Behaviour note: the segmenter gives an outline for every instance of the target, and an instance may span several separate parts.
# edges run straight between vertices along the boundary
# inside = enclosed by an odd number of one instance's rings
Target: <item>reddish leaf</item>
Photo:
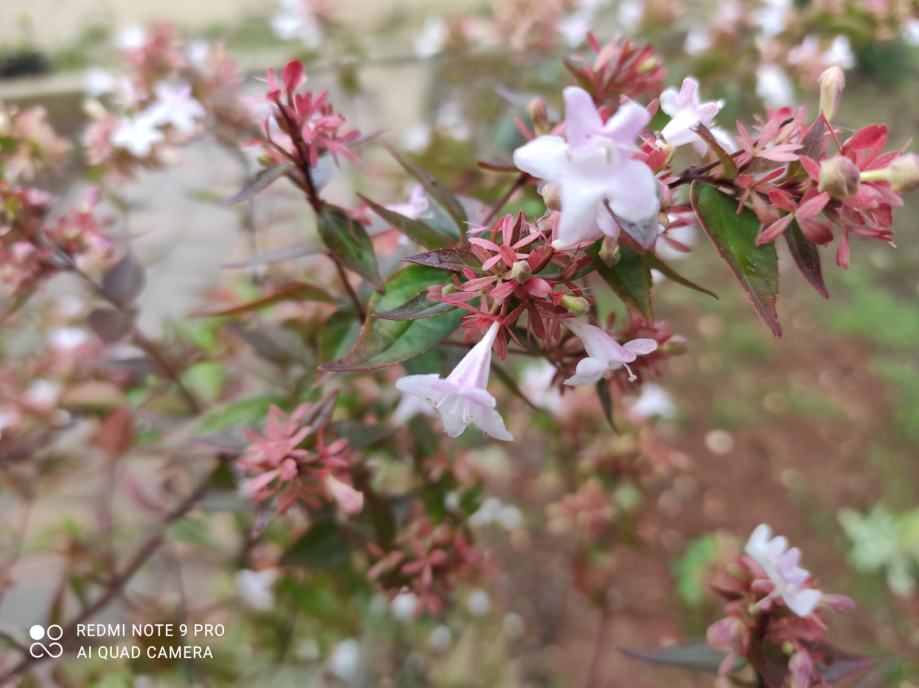
[[[123,308],[132,304],[142,291],[146,281],[144,268],[129,252],[113,266],[107,270],[102,279],[102,288],[105,293],[114,303]]]
[[[135,436],[133,416],[130,410],[126,407],[118,407],[103,420],[96,437],[97,444],[111,459],[122,455],[133,446]]]
[[[829,295],[823,279],[820,255],[816,245],[807,240],[796,222],[793,222],[789,228],[784,234],[785,239],[793,259],[800,272],[822,297],[828,299]]]
[[[88,325],[102,341],[108,344],[114,343],[122,339],[133,330],[134,313],[129,311],[123,311],[110,308],[97,308],[88,314]]]

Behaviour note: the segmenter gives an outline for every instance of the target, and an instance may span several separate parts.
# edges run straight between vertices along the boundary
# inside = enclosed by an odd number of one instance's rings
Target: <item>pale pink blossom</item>
[[[580,339],[588,355],[578,362],[575,374],[563,382],[572,386],[593,384],[597,382],[608,372],[624,367],[630,372],[630,379],[636,379],[627,365],[636,360],[637,356],[651,353],[657,349],[657,342],[652,339],[637,339],[621,344],[601,328],[573,318],[565,321],[565,325]]]
[[[760,524],[752,533],[745,547],[745,553],[757,564],[761,567],[774,586],[774,590],[764,601],[779,595],[793,613],[801,617],[807,617],[815,610],[822,598],[821,591],[805,586],[810,578],[810,573],[798,565],[801,554],[798,548],[789,548],[787,539],[782,536],[772,537],[772,529],[767,524]]]
[[[507,441],[514,440],[496,409],[496,400],[486,389],[490,368],[492,347],[501,325],[495,321],[489,328],[485,335],[466,355],[457,365],[447,378],[443,379],[438,374],[419,374],[402,377],[395,384],[401,392],[427,400],[441,416],[445,430],[450,437],[458,437],[470,423],[496,439]]]
[[[678,93],[675,88],[669,88],[660,95],[661,110],[672,118],[661,131],[661,136],[672,146],[691,144],[698,154],[704,155],[709,145],[696,133],[696,128],[701,124],[708,128],[712,126],[714,118],[723,106],[723,101],[700,102],[699,83],[695,78],[686,77]]]
[[[604,122],[587,91],[577,87],[569,87],[564,90],[566,136],[540,136],[514,151],[514,163],[519,169],[558,188],[561,202],[561,217],[553,246],[559,250],[598,238],[601,232],[615,225],[599,218],[608,211],[616,216],[619,225],[643,247],[650,248],[657,236],[659,204],[656,179],[650,168],[643,162],[634,158],[637,148],[636,142],[649,117],[647,110],[633,101],[624,102],[615,114]]]

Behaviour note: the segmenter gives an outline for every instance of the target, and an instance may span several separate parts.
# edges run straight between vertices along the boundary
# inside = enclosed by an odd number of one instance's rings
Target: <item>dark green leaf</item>
[[[604,379],[597,381],[596,389],[604,414],[605,419],[612,430],[618,433],[615,423],[613,411],[613,399],[609,387],[609,383]]]
[[[776,337],[782,334],[776,311],[776,304],[778,289],[778,269],[776,252],[773,243],[756,246],[756,237],[760,228],[760,222],[751,209],[745,208],[737,215],[737,201],[723,193],[712,185],[697,181],[691,186],[691,201],[701,225],[718,252],[728,265],[746,292],[754,308]]]
[[[346,267],[359,274],[370,282],[378,292],[383,290],[383,283],[380,276],[372,244],[365,228],[341,209],[333,206],[325,205],[318,217],[318,229],[321,239],[332,254],[336,258]]]
[[[451,238],[442,234],[438,231],[421,220],[410,218],[387,208],[362,195],[358,194],[361,199],[378,215],[386,222],[400,230],[411,240],[429,249],[437,249],[446,247],[453,242]]]
[[[347,309],[342,311],[338,311],[325,321],[319,335],[318,356],[319,360],[334,360],[340,358],[346,354],[354,344],[361,330],[361,324],[353,310]]]
[[[481,263],[472,252],[467,249],[448,248],[432,251],[403,258],[403,261],[420,265],[456,272],[461,272],[467,268],[477,272],[481,270]]]
[[[467,219],[465,211],[462,206],[452,193],[426,172],[410,161],[405,158],[394,149],[390,147],[390,152],[400,165],[420,182],[433,200],[443,207],[455,224],[460,237],[465,236],[465,224]]]
[[[214,432],[230,428],[255,425],[261,422],[266,415],[269,408],[272,404],[278,405],[283,403],[283,399],[279,396],[266,394],[233,402],[213,410],[201,420],[200,426],[201,432]]]
[[[447,337],[458,327],[464,313],[462,309],[455,309],[447,313],[419,320],[388,320],[372,317],[367,319],[352,349],[343,358],[322,365],[322,369],[334,371],[365,370],[380,368],[405,361],[426,351]],[[443,282],[444,274],[437,269],[416,265],[411,265],[394,274],[387,282],[385,294],[372,297],[370,304],[371,313],[393,309],[424,290],[429,285]]]
[[[819,251],[816,245],[806,239],[797,222],[793,220],[785,232],[783,233],[793,259],[799,270],[805,278],[823,298],[828,299],[829,295],[824,282]]]
[[[261,170],[246,182],[240,190],[223,201],[223,205],[231,205],[249,200],[266,188],[275,181],[286,174],[294,168],[290,163],[280,163]]]
[[[335,304],[335,299],[323,289],[303,282],[292,282],[271,293],[249,302],[214,311],[199,313],[198,317],[233,316],[257,311],[277,303],[290,300],[297,301],[309,301]]]
[[[389,320],[417,320],[436,316],[453,310],[455,306],[447,303],[430,301],[424,291],[392,310],[373,313],[373,317]]]
[[[632,659],[648,663],[677,667],[699,672],[706,672],[717,673],[719,666],[726,655],[713,649],[703,641],[684,644],[666,646],[647,652],[640,652],[624,648],[622,652]]]
[[[280,564],[290,566],[302,566],[318,568],[338,568],[347,561],[348,551],[347,543],[339,531],[333,520],[315,522],[300,539],[295,542],[283,555]]]
[[[653,319],[651,300],[651,292],[652,282],[650,269],[640,253],[620,243],[620,254],[619,261],[611,267],[606,265],[599,257],[595,257],[594,262],[597,272],[626,305],[638,311],[650,323]]]
[[[644,254],[644,259],[650,268],[656,270],[672,281],[694,290],[712,297],[718,300],[718,296],[713,292],[690,280],[679,273],[669,265],[652,253]]]

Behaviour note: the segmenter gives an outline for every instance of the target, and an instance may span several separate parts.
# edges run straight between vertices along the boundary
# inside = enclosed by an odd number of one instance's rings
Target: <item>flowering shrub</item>
[[[50,618],[70,632],[116,601],[174,528],[204,503],[231,514],[239,534],[235,586],[256,620],[292,634],[275,612],[319,580],[337,592],[308,601],[320,618],[340,604],[344,584],[362,599],[384,592],[395,616],[443,618],[457,607],[464,586],[476,585],[499,565],[482,532],[492,524],[525,533],[521,510],[483,498],[489,470],[473,458],[488,451],[492,441],[532,444],[532,419],[551,424],[553,449],[570,461],[561,490],[542,504],[548,531],[575,551],[574,586],[603,608],[612,544],[638,538],[655,523],[646,496],[687,468],[679,452],[654,432],[654,417],[674,415],[666,393],[668,363],[692,346],[655,307],[656,275],[708,298],[715,294],[675,270],[671,256],[690,252],[681,230],[698,225],[770,331],[780,337],[778,240],[786,244],[794,267],[826,298],[821,248],[832,245],[838,267],[850,266],[862,236],[894,245],[894,211],[919,183],[919,157],[891,145],[885,124],[855,122],[845,111],[845,41],[807,36],[795,50],[782,52],[801,11],[770,2],[758,20],[740,4],[704,33],[689,30],[694,57],[730,42],[754,20],[763,23],[761,85],[781,52],[819,96],[819,111],[775,101],[751,120],[731,125],[703,77],[670,84],[662,55],[625,37],[602,42],[588,29],[590,8],[514,2],[488,19],[425,28],[424,58],[501,36],[512,49],[557,50],[560,42],[587,48],[565,59],[545,94],[516,105],[514,143],[443,181],[373,133],[358,132],[345,102],[318,88],[301,60],[268,70],[256,96],[222,47],[188,42],[170,25],[154,25],[122,46],[126,74],[92,73],[82,154],[101,185],[178,163],[182,147],[211,135],[253,173],[226,205],[257,203],[285,183],[315,220],[316,237],[292,247],[271,247],[244,259],[245,276],[209,294],[208,307],[165,337],[153,336],[137,320],[147,272],[94,188],[80,206],[58,211],[36,175],[68,152],[38,110],[5,110],[0,121],[0,275],[10,297],[7,323],[22,322],[25,302],[56,276],[73,278],[93,305],[47,315],[60,325],[43,346],[0,370],[0,451],[25,502],[34,476],[53,471],[57,443],[69,431],[91,429],[91,443],[106,459],[110,487],[121,481],[134,504],[155,517],[152,536],[126,557],[114,556],[112,505],[101,509],[106,531],[97,552],[81,532],[61,544],[73,553],[71,581],[98,564],[105,574],[75,584],[76,602],[61,601]],[[807,687],[829,684],[869,665],[871,660],[836,649],[824,639],[832,611],[849,611],[849,598],[822,593],[799,561],[801,553],[761,524],[712,584],[726,604],[704,643],[632,654],[647,661],[717,671],[721,684]],[[368,182],[364,194],[333,203],[327,185],[351,166],[369,167],[372,182],[382,147],[415,185],[407,202]],[[315,49],[330,15],[326,5],[287,3],[272,24],[285,37]],[[355,681],[353,639],[332,652],[327,669],[342,681]],[[3,670],[4,681],[38,669],[43,660],[25,652]],[[162,462],[144,479],[128,458],[142,454]],[[487,613],[488,597],[478,589],[466,598],[469,614]],[[899,25],[892,13],[871,13],[873,31]],[[482,180],[499,191],[485,202],[473,193]],[[447,625],[432,630],[431,646],[450,641]],[[222,612],[183,608],[181,614],[209,618]],[[308,269],[286,267],[285,260],[306,257]]]

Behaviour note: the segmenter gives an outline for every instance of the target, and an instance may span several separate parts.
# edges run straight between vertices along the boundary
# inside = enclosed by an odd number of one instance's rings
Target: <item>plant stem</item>
[[[482,223],[485,226],[489,225],[519,189],[525,186],[530,177],[527,173],[521,173],[507,191],[492,208]]]
[[[366,319],[366,314],[361,303],[348,278],[343,266],[336,256],[329,254],[338,272],[340,278],[352,302],[362,324]]]

